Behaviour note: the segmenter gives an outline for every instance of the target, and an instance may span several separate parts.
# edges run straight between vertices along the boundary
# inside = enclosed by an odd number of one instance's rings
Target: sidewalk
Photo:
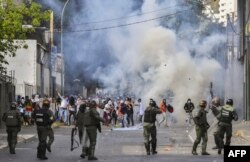
[[[30,139],[36,136],[37,134],[36,126],[22,126],[22,128],[20,132],[18,134],[18,143],[23,142],[25,142]],[[5,128],[1,128],[0,131],[0,150],[6,147],[8,147],[7,139],[7,135],[6,130]],[[56,122],[53,124],[53,128],[56,128],[61,127],[62,124],[58,122]]]
[[[29,139],[35,136],[36,134],[36,130],[35,126],[23,126],[21,130],[18,134],[18,143],[20,142],[24,142]],[[6,130],[5,128],[1,128],[0,131],[0,150],[8,146],[7,139],[7,135]]]

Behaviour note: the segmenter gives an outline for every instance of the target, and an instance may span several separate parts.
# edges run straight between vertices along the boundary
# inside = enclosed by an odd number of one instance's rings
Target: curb
[[[31,138],[35,137],[35,134],[25,134],[27,135],[20,134],[22,135],[18,135],[18,137],[17,141],[18,139],[17,143],[23,142],[27,142],[25,141]],[[4,148],[8,147],[7,140],[6,138],[6,143],[0,144],[0,150]],[[7,134],[5,134],[2,136],[7,138]]]
[[[25,142],[30,139],[36,136],[36,132],[33,134],[18,134],[18,136],[17,143],[24,142]],[[8,147],[7,140],[7,133],[0,133],[0,150],[4,148]],[[54,122],[52,126],[53,130],[54,128],[58,128],[62,126],[62,123],[58,122]]]

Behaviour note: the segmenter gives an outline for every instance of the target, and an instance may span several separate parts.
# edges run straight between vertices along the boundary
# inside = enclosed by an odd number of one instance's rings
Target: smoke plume
[[[162,98],[166,98],[175,108],[175,114],[184,114],[183,106],[189,97],[196,105],[200,99],[209,99],[210,95],[209,85],[213,81],[214,89],[214,93],[220,95],[224,92],[224,87],[226,71],[220,61],[214,58],[214,54],[222,54],[226,51],[218,51],[226,42],[226,36],[217,30],[211,31],[207,34],[202,33],[206,27],[206,23],[191,23],[186,20],[194,21],[192,17],[192,8],[185,5],[184,0],[171,1],[167,0],[114,0],[79,0],[69,2],[67,19],[68,25],[65,30],[64,44],[65,58],[68,63],[67,71],[75,77],[81,77],[85,80],[95,80],[102,85],[106,92],[118,95],[130,94],[142,99],[147,106],[149,98],[153,98],[159,103]],[[73,78],[65,78],[69,80]]]

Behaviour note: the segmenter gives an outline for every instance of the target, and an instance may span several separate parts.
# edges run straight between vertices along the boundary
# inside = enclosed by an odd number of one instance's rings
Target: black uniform
[[[154,154],[158,153],[156,151],[157,137],[156,139],[157,132],[155,124],[156,119],[156,115],[162,113],[161,110],[155,107],[154,104],[151,104],[150,106],[145,109],[144,116],[144,127],[143,125],[144,133],[143,131],[144,138],[144,142],[147,154],[148,155],[150,155],[150,144],[151,142],[152,149],[152,153]],[[150,141],[150,137],[151,135],[151,139]]]
[[[37,158],[43,159],[47,159],[46,154],[46,149],[47,145],[46,141],[50,127],[51,123],[53,123],[53,117],[51,117],[49,112],[48,109],[44,108],[39,109],[35,111],[34,112],[33,116],[37,126],[37,134],[38,132],[39,143],[37,149]]]
[[[17,143],[17,135],[18,133],[21,129],[21,115],[18,110],[15,109],[17,108],[12,108],[12,109],[4,113],[2,119],[6,124],[6,131],[8,135],[7,139],[9,148],[10,154],[15,154],[15,147]]]

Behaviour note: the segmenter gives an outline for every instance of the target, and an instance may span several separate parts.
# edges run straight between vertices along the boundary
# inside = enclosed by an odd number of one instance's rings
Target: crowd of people
[[[144,142],[147,155],[153,154],[157,154],[156,148],[157,144],[156,129],[156,123],[160,126],[163,122],[165,127],[169,126],[168,120],[169,114],[174,111],[172,106],[165,101],[167,100],[163,98],[158,107],[156,100],[150,99],[148,105],[144,106],[141,97],[136,101],[129,97],[112,99],[110,98],[94,98],[84,99],[79,96],[63,96],[58,92],[58,98],[52,99],[45,95],[44,98],[40,98],[39,95],[33,95],[31,98],[18,96],[16,102],[11,104],[11,109],[3,115],[2,120],[6,122],[8,137],[8,142],[11,154],[15,154],[15,149],[17,134],[21,129],[21,125],[26,125],[28,126],[36,124],[39,141],[37,152],[37,156],[39,159],[46,160],[46,150],[51,151],[51,145],[54,140],[54,133],[52,127],[53,122],[57,121],[65,124],[66,125],[74,125],[79,131],[79,139],[82,144],[82,152],[81,157],[84,158],[88,155],[88,160],[98,160],[95,156],[95,150],[97,131],[101,132],[101,123],[105,126],[113,128],[116,127],[126,128],[135,126],[135,122],[138,122],[143,129]],[[237,114],[233,106],[233,99],[228,99],[225,105],[221,106],[219,98],[214,98],[209,106],[218,121],[216,130],[214,134],[216,149],[218,149],[218,154],[221,154],[224,145],[230,145],[230,142],[232,134],[232,120],[237,120],[238,118]],[[205,109],[207,106],[207,100],[201,100],[196,108],[189,98],[184,106],[184,110],[188,115],[187,122],[190,126],[193,120],[196,132],[196,139],[194,142],[192,152],[193,155],[198,155],[196,150],[202,138],[202,155],[210,155],[206,151],[206,144],[208,139],[207,135],[207,131],[209,127],[206,116],[207,112]],[[161,120],[157,121],[157,114],[161,114]],[[226,134],[226,141],[224,144],[224,134]]]

